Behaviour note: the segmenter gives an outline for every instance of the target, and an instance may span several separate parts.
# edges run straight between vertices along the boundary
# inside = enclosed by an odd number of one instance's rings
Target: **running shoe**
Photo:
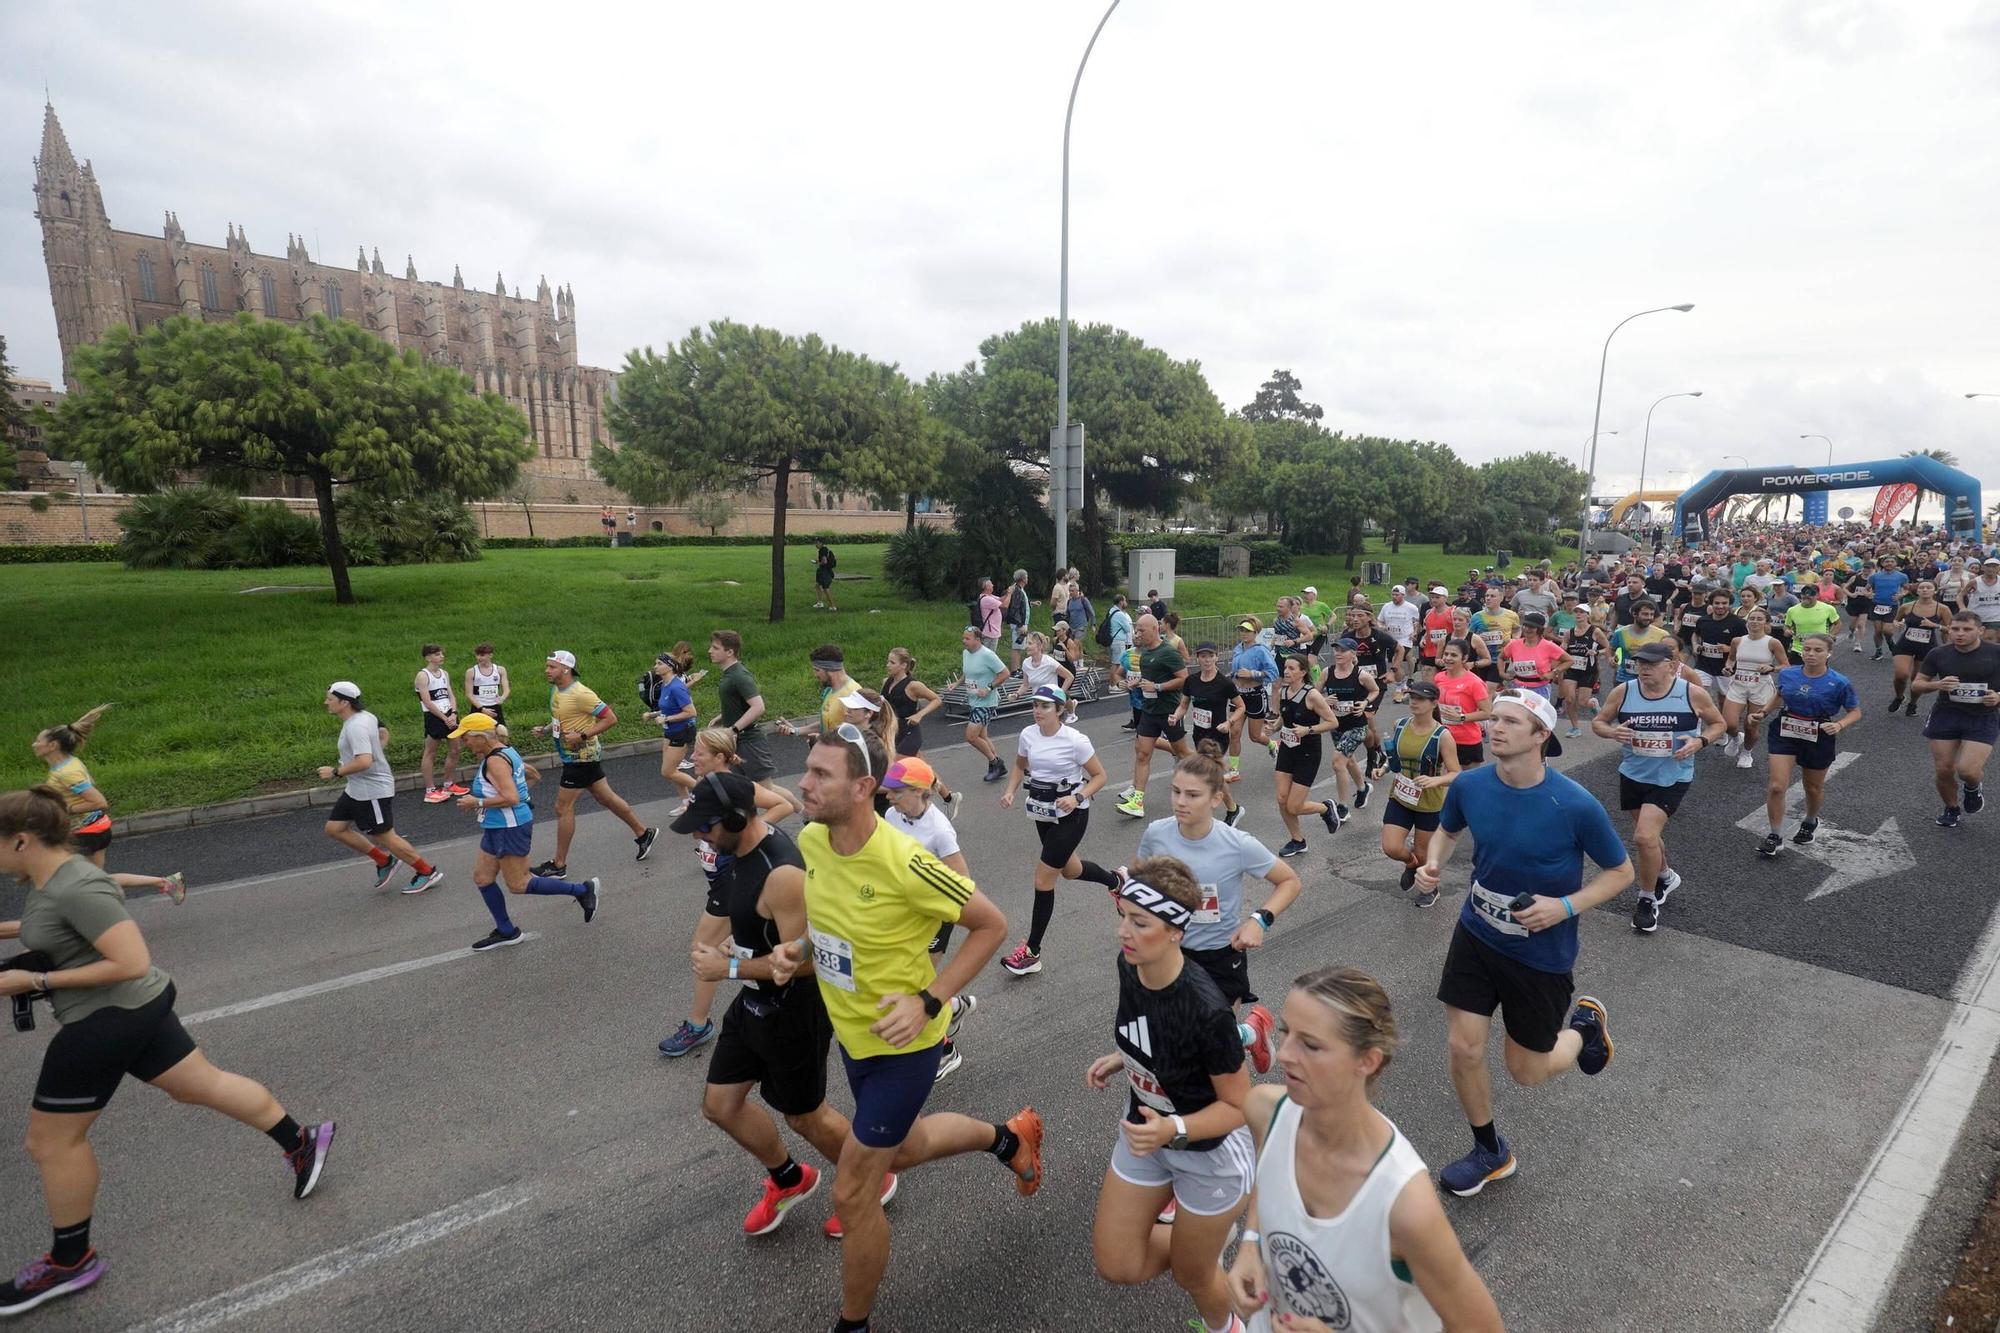
[[[1752,751],[1744,749],[1737,757],[1735,766],[1741,770],[1746,770],[1754,767],[1754,756]]]
[[[1138,723],[1136,718],[1121,724],[1120,729],[1126,731],[1136,731],[1138,727]]]
[[[1399,888],[1403,891],[1407,891],[1416,885],[1416,865],[1406,863],[1399,879]]]
[[[1917,701],[1912,697],[1908,702],[1905,708],[1905,716],[1914,718],[1917,714]]]
[[[646,860],[659,834],[660,830],[656,827],[651,827],[634,839],[637,850],[636,860],[642,862]]]
[[[939,1064],[934,1075],[934,1084],[941,1081],[948,1075],[960,1067],[962,1063],[962,1056],[947,1040],[941,1053]]]
[[[184,873],[178,871],[164,878],[165,882],[161,892],[172,899],[177,906],[185,903],[187,888]]]
[[[1566,731],[1565,735],[1567,739],[1576,739],[1580,737],[1582,733],[1580,727],[1576,725],[1571,725]]]
[[[1476,1143],[1469,1153],[1444,1167],[1440,1173],[1440,1185],[1457,1197],[1471,1197],[1481,1192],[1488,1184],[1511,1177],[1517,1170],[1517,1161],[1504,1138],[1499,1138],[1497,1152],[1490,1153]]]
[[[976,996],[970,993],[963,993],[954,997],[950,1006],[951,1014],[945,1034],[945,1042],[955,1042],[966,1020],[975,1012],[978,1002]]]
[[[1228,808],[1224,817],[1225,824],[1233,828],[1237,826],[1243,814],[1243,808],[1239,805]]]
[[[1678,889],[1682,883],[1682,877],[1670,867],[1665,867],[1656,882],[1654,893],[1658,900],[1663,903],[1671,893]]]
[[[511,934],[505,933],[496,928],[470,946],[474,952],[484,952],[521,943],[525,933],[517,927]]]
[[[677,1058],[686,1055],[712,1040],[716,1034],[716,1026],[712,1020],[697,1026],[683,1019],[676,1031],[658,1043],[659,1053],[669,1058]]]
[[[295,1173],[294,1199],[304,1199],[312,1193],[319,1183],[336,1129],[336,1123],[330,1120],[303,1128],[300,1146],[285,1154],[286,1161]]]
[[[895,1172],[887,1172],[885,1176],[883,1190],[880,1201],[885,1208],[893,1199],[898,1191],[898,1178]],[[837,1212],[829,1215],[823,1226],[823,1234],[828,1238],[838,1240],[843,1239],[844,1233]]]
[[[455,781],[446,786],[445,790],[453,797],[471,795],[470,788]]]
[[[1772,832],[1765,837],[1758,849],[1760,855],[1767,858],[1776,858],[1780,853],[1784,845],[1784,841],[1780,833]]]
[[[1420,908],[1429,908],[1434,906],[1438,901],[1441,895],[1441,887],[1427,891],[1420,891],[1414,901],[1415,905]]]
[[[961,790],[955,790],[943,798],[943,803],[948,820],[955,823],[965,799],[965,793]]]
[[[1852,646],[1853,652],[1860,653],[1863,651],[1862,646],[1856,641]]]
[[[1659,923],[1659,901],[1654,895],[1642,893],[1637,898],[1632,916],[1633,929],[1641,933],[1652,933],[1656,931]]]
[[[532,868],[531,875],[559,878],[565,878],[567,873],[566,865],[558,864],[552,858]]]
[[[0,1288],[0,1315],[10,1316],[26,1312],[57,1298],[83,1291],[103,1276],[107,1266],[93,1248],[74,1266],[57,1266],[47,1253],[27,1264],[13,1280]]]
[[[1250,1055],[1255,1071],[1259,1074],[1268,1073],[1273,1063],[1275,1049],[1273,1039],[1275,1024],[1274,1016],[1260,1003],[1251,1005],[1245,1014],[1244,1021],[1254,1034],[1253,1039],[1246,1047],[1246,1052]]]
[[[1039,1188],[1042,1176],[1041,1165],[1041,1148],[1043,1136],[1043,1120],[1030,1106],[1007,1120],[1006,1127],[1016,1135],[1019,1141],[1017,1149],[1006,1165],[1017,1176],[1017,1190],[1022,1197],[1032,1196]]]
[[[999,781],[1005,778],[1007,774],[1006,766],[996,758],[990,763],[987,772],[982,776],[982,781],[987,782]]]
[[[1977,814],[1983,810],[1984,802],[1982,784],[1962,784],[1962,809],[1965,814]]]
[[[1116,807],[1119,813],[1133,817],[1143,817],[1145,813],[1144,796],[1135,792],[1132,797],[1121,801]]]
[[[677,819],[686,812],[690,804],[688,800],[683,800],[669,812],[669,816],[670,820]]]
[[[1319,816],[1330,834],[1337,834],[1341,826],[1341,818],[1335,805],[1330,802],[1325,804]]]
[[[1155,1220],[1158,1225],[1172,1225],[1177,1215],[1177,1201],[1171,1196],[1164,1206],[1157,1212]],[[1201,1322],[1197,1320],[1190,1324]]]
[[[1723,746],[1723,753],[1727,756],[1737,756],[1742,749],[1742,738],[1739,732],[1730,731],[1726,736]]]
[[[441,870],[434,868],[429,873],[416,873],[400,892],[405,895],[411,895],[421,893],[442,882],[444,877]]]
[[[1802,845],[1814,842],[1819,821],[1815,818],[1802,820],[1792,839],[1795,844]]]
[[[1871,659],[1873,661],[1879,661],[1883,658],[1884,654],[1881,648],[1877,647],[1874,652]]]
[[[586,890],[577,900],[582,911],[584,921],[587,925],[593,920],[599,909],[600,904],[601,880],[597,877],[593,877],[586,881]]]
[[[788,1189],[781,1188],[766,1174],[761,1197],[744,1219],[743,1230],[748,1237],[765,1235],[779,1228],[791,1207],[816,1191],[821,1179],[821,1172],[809,1164],[799,1164],[801,1175],[799,1183]]]
[[[1960,809],[1947,807],[1936,819],[1937,826],[1947,829],[1956,829],[1960,827],[1961,819]]]
[[[426,789],[423,799],[425,803],[433,804],[442,803],[451,799],[451,794],[448,788],[442,787],[432,787]]]
[[[1608,1012],[1602,1002],[1591,996],[1579,996],[1570,1018],[1569,1026],[1577,1030],[1584,1040],[1578,1059],[1578,1068],[1587,1076],[1595,1076],[1608,1066],[1613,1056],[1613,1044],[1608,1032]]]
[[[1347,806],[1336,802],[1334,806],[1335,811],[1339,818],[1344,824],[1350,817],[1350,811]]]
[[[1031,951],[1024,940],[1000,961],[1003,968],[1013,975],[1022,976],[1040,972],[1042,964],[1038,952]]]
[[[378,889],[384,887],[393,876],[398,864],[397,860],[392,857],[384,863],[376,867],[374,873],[374,887]]]
[[[677,771],[686,773],[690,773],[694,772],[694,761],[690,758],[684,759],[677,764]]]
[[[1888,713],[1893,714],[1901,709],[1904,703],[1904,695],[1899,692],[1893,695],[1892,700],[1888,708]]]
[[[1289,840],[1281,848],[1278,855],[1282,858],[1293,858],[1304,854],[1308,849],[1307,843],[1302,840]]]
[[[1354,809],[1364,809],[1372,793],[1373,782],[1364,782],[1354,798]]]

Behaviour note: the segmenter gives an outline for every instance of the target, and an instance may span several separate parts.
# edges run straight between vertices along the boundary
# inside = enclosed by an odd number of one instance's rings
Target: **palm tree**
[[[1949,451],[1941,448],[1934,447],[1925,449],[1904,451],[1901,456],[1908,458],[1922,457],[1931,459],[1947,467],[1956,468],[1959,464],[1955,455]],[[1912,509],[1911,525],[1914,530],[1917,526],[1924,489],[1919,487]]]

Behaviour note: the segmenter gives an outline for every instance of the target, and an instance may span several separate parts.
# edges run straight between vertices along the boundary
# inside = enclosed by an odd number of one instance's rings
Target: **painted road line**
[[[1955,989],[1953,1010],[1927,1064],[1894,1118],[1884,1139],[1772,1325],[1772,1333],[1863,1333],[1872,1328],[1899,1270],[1906,1249],[1928,1209],[2000,1044],[2000,913],[1993,914]]]
[[[1815,842],[1803,845],[1793,844],[1793,851],[1828,868],[1832,873],[1806,897],[1809,902],[1853,887],[1916,870],[1918,863],[1894,815],[1881,821],[1874,833],[1840,827],[1822,820]],[[1738,821],[1736,826],[1750,832],[1768,832],[1766,807],[1761,803]],[[1785,819],[1792,821],[1802,813],[1804,797],[1802,781],[1796,781],[1787,789]],[[1829,780],[1862,755],[1858,751],[1844,751],[1836,755],[1826,774]]]
[[[132,1326],[126,1333],[198,1333],[279,1304],[379,1261],[390,1259],[516,1209],[534,1199],[535,1189],[520,1185],[499,1188],[390,1229],[358,1243],[338,1249],[196,1303],[152,1321]]]
[[[183,1016],[180,1022],[190,1025],[243,1014],[375,982],[399,975],[478,956],[468,947],[354,973]],[[523,934],[523,942],[541,938],[534,931]]]

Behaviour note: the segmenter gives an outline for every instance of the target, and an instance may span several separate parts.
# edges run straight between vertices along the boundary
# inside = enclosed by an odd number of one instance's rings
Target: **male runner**
[[[1507,691],[1494,702],[1489,741],[1493,763],[1460,774],[1449,787],[1440,822],[1415,882],[1426,893],[1438,890],[1443,866],[1468,828],[1476,841],[1470,889],[1445,962],[1437,996],[1448,1008],[1451,1077],[1476,1141],[1471,1152],[1442,1170],[1442,1185],[1463,1198],[1515,1173],[1517,1160],[1494,1126],[1486,1051],[1494,1010],[1503,1012],[1503,1061],[1517,1085],[1536,1086],[1576,1066],[1589,1076],[1601,1072],[1613,1058],[1605,1006],[1589,995],[1571,1002],[1580,913],[1615,897],[1633,882],[1633,867],[1601,803],[1578,783],[1545,767],[1542,751],[1556,724],[1555,709],[1539,696]],[[1582,863],[1588,855],[1599,872],[1585,884]]]
[[[1189,673],[1188,662],[1179,650],[1162,639],[1158,620],[1146,612],[1135,621],[1133,645],[1139,655],[1137,688],[1141,696],[1140,721],[1134,740],[1135,765],[1132,791],[1116,807],[1121,814],[1143,818],[1151,758],[1158,740],[1164,738],[1177,760],[1192,753],[1183,724],[1174,719],[1180,704],[1180,693]]]
[[[798,837],[806,868],[805,899],[811,963],[839,1044],[855,1107],[850,1135],[841,1147],[834,1190],[843,1227],[841,1312],[833,1333],[867,1333],[875,1295],[889,1256],[890,1232],[880,1201],[886,1174],[946,1156],[984,1151],[1010,1168],[1024,1197],[1040,1188],[1042,1121],[1029,1107],[999,1125],[955,1113],[920,1114],[934,1082],[950,1002],[993,956],[1008,935],[1005,917],[974,885],[875,816],[872,798],[889,757],[874,734],[846,727],[818,738],[808,753],[801,791],[809,824]],[[926,946],[944,920],[964,925],[969,935],[941,974],[934,974]],[[784,985],[807,956],[803,940],[776,952],[772,980]]]
[[[1632,918],[1634,929],[1645,934],[1657,931],[1660,908],[1682,879],[1670,866],[1664,843],[1664,828],[1690,789],[1695,773],[1694,756],[1723,737],[1727,726],[1707,690],[1682,678],[1674,643],[1660,639],[1636,648],[1637,679],[1613,686],[1591,728],[1596,735],[1618,741],[1625,749],[1619,765],[1620,808],[1632,815],[1638,894]]]
[[[1424,613],[1419,606],[1408,600],[1405,589],[1399,585],[1391,590],[1390,600],[1382,606],[1378,618],[1383,630],[1398,644],[1393,666],[1400,679],[1408,680],[1415,669],[1414,652],[1417,646],[1417,635]]]
[[[1354,641],[1356,657],[1360,670],[1374,674],[1379,691],[1363,711],[1366,718],[1365,743],[1368,757],[1367,778],[1373,780],[1382,777],[1387,768],[1387,758],[1383,751],[1376,715],[1398,680],[1395,664],[1397,646],[1394,640],[1375,625],[1372,610],[1363,604],[1348,608],[1346,619],[1347,629],[1345,637]]]
[[[1872,600],[1868,617],[1873,628],[1874,650],[1872,660],[1881,660],[1894,634],[1903,587],[1909,582],[1909,576],[1900,570],[1897,556],[1885,555],[1878,560],[1878,569],[1868,579]]]
[[[1007,770],[989,738],[989,725],[996,715],[1002,688],[1010,675],[1007,665],[983,642],[977,627],[969,626],[962,631],[961,676],[963,681],[968,712],[964,739],[987,760],[987,770],[981,780],[988,782],[1004,780]]]
[[[846,719],[847,709],[841,701],[857,689],[857,683],[845,672],[843,651],[839,644],[828,643],[814,647],[809,658],[809,666],[820,690],[818,719],[799,728],[786,719],[779,719],[774,726],[779,734],[808,736],[835,728]]]
[[[645,860],[660,830],[645,826],[610,785],[602,770],[602,733],[617,725],[616,713],[589,688],[576,679],[576,658],[566,650],[555,650],[545,660],[545,676],[550,684],[550,723],[532,728],[535,737],[551,736],[561,765],[557,803],[557,844],[554,858],[536,867],[534,874],[567,880],[567,856],[575,831],[577,801],[588,790],[602,807],[632,829],[639,862]]]
[[[1983,642],[1978,614],[1970,609],[1955,613],[1948,629],[1949,643],[1932,649],[1925,657],[1910,688],[1912,694],[1938,693],[1924,730],[1932,754],[1935,785],[1946,807],[1936,822],[1944,828],[1958,828],[1961,812],[1974,815],[1983,809],[1983,770],[2000,735],[2000,645]]]
[[[442,881],[443,875],[392,828],[395,779],[386,756],[387,734],[374,714],[364,709],[359,685],[342,679],[329,685],[325,700],[326,711],[342,723],[338,740],[339,766],[323,766],[318,770],[321,780],[345,779],[344,791],[332,808],[323,830],[330,838],[367,856],[375,865],[375,888],[387,884],[399,859],[414,870],[413,878],[401,891],[406,894],[420,893]]]
[[[1443,645],[1451,636],[1454,620],[1449,590],[1440,584],[1429,588],[1429,603],[1422,620],[1422,636],[1419,654],[1419,665],[1428,672],[1436,672],[1438,654]]]
[[[1982,562],[1978,577],[1970,579],[1965,585],[1961,605],[1979,618],[1986,641],[1990,643],[2000,643],[2000,556],[1988,556]]]
[[[718,693],[719,712],[709,725],[721,724],[735,731],[737,737],[738,771],[754,781],[764,781],[774,774],[775,768],[769,745],[763,734],[761,720],[766,710],[756,679],[741,662],[742,638],[737,632],[730,630],[713,631],[708,651],[709,658],[719,669]]]
[[[1625,683],[1637,678],[1633,655],[1638,648],[1648,643],[1663,640],[1671,640],[1672,636],[1657,623],[1658,606],[1650,600],[1642,600],[1632,607],[1632,621],[1628,624],[1623,624],[1610,635],[1610,643],[1615,655],[1616,683]]]

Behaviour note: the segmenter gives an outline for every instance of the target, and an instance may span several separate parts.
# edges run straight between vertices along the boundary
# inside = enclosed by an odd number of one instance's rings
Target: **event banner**
[[[1805,494],[1802,498],[1802,519],[1805,524],[1813,526],[1825,526],[1828,521],[1828,491],[1813,491]]]
[[[1884,527],[1892,525],[1904,510],[1910,506],[1917,496],[1918,488],[1915,483],[1899,483],[1884,486],[1879,489],[1872,509],[1871,526]]]

